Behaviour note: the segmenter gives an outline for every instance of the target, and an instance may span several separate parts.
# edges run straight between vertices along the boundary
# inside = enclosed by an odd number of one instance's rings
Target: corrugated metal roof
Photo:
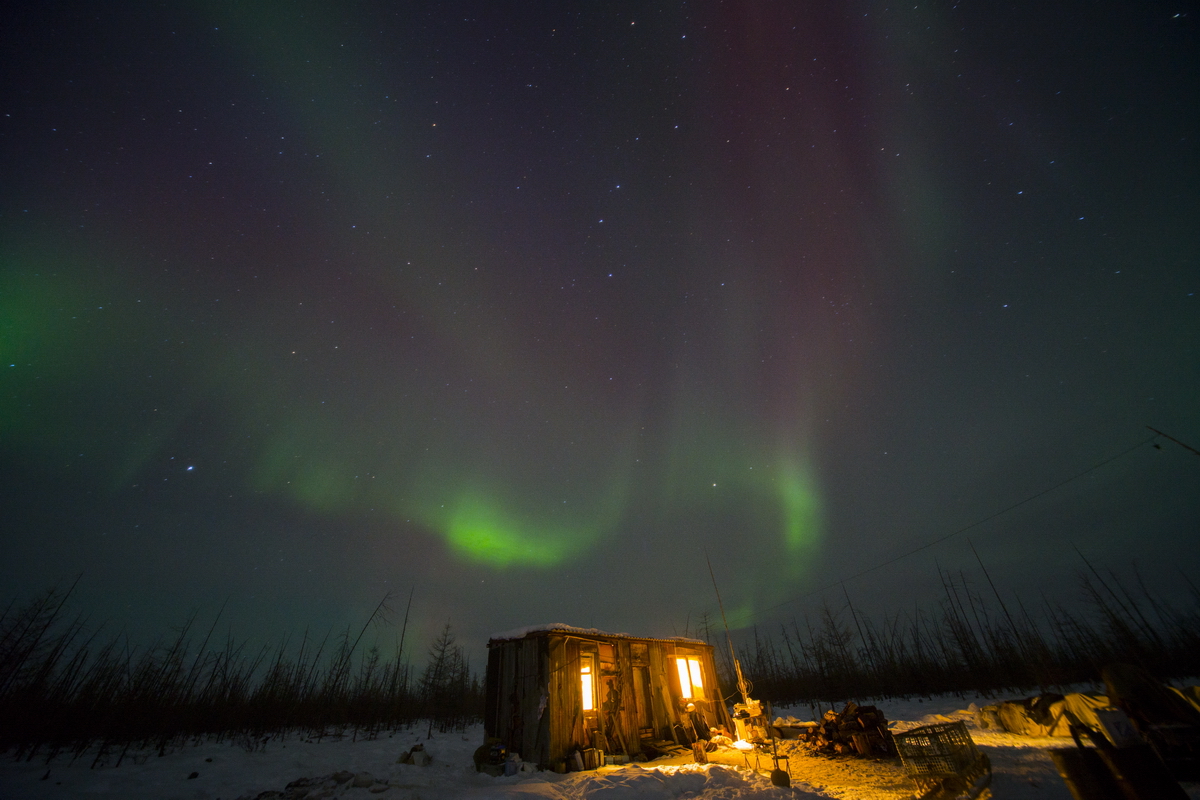
[[[507,641],[521,639],[533,634],[554,632],[582,636],[610,638],[618,638],[648,641],[666,641],[689,644],[709,645],[706,641],[685,637],[650,637],[636,636],[625,633],[608,632],[593,628],[583,628],[562,623],[550,623],[545,625],[530,626],[495,634],[489,638],[489,642]]]

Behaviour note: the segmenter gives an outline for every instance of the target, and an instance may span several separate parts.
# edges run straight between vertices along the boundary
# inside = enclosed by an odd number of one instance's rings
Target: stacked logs
[[[850,701],[841,712],[830,709],[819,722],[802,724],[798,726],[780,726],[775,733],[782,738],[797,738],[805,741],[812,751],[826,755],[847,755],[889,757],[897,755],[884,713],[874,706],[860,706]]]

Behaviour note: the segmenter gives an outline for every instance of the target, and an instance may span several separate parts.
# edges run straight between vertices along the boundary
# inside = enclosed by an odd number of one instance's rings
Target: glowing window
[[[692,686],[697,696],[703,696],[703,682],[701,678],[701,671],[699,659],[688,659],[688,664]]]
[[[593,668],[593,661],[591,656],[583,656],[581,668],[581,682],[583,711],[590,711],[594,709],[594,691]]]
[[[681,688],[682,697],[692,699],[691,683],[686,659],[680,658],[676,659]]]
[[[688,699],[704,697],[702,676],[700,660],[696,658],[677,658],[676,663],[679,676],[682,698]]]

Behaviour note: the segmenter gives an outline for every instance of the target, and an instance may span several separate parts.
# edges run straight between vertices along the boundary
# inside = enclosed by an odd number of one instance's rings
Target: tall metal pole
[[[746,684],[739,661],[736,656],[723,605],[709,556],[706,549],[705,554],[706,560],[720,609],[729,649],[735,669],[738,689],[742,697],[743,705],[749,705],[750,701]]]

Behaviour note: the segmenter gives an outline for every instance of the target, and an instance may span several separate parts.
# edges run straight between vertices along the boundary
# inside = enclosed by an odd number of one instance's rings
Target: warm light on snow
[[[733,747],[734,747],[740,750],[749,750],[753,749],[754,745],[750,742],[743,740],[739,739],[733,743]]]
[[[434,797],[445,800],[660,800],[666,796],[705,800],[891,800],[912,796],[913,787],[897,760],[830,759],[808,755],[797,740],[778,740],[780,755],[788,755],[792,786],[786,789],[769,784],[772,756],[745,741],[709,754],[710,764],[630,764],[564,774],[541,772],[498,778],[474,771],[471,754],[485,740],[482,724],[458,733],[436,733],[428,740],[423,730],[380,731],[377,737],[355,736],[353,731],[328,731],[320,738],[298,732],[282,738],[268,737],[250,749],[229,740],[169,745],[160,756],[157,748],[134,745],[118,767],[119,751],[92,746],[80,756],[40,754],[32,760],[0,759],[0,797],[16,800],[164,800],[168,798],[252,798],[265,791],[279,792],[299,778],[326,776],[345,770],[374,783],[353,788],[344,783],[335,796],[346,799]],[[979,729],[973,725],[974,709],[962,709],[967,703],[986,704],[995,698],[942,696],[923,701],[891,700],[880,702],[895,731],[954,718],[967,720],[973,739],[988,750],[994,773],[993,792],[1006,800],[1062,800],[1070,796],[1044,749],[1067,745],[1072,740],[1025,736]],[[398,756],[420,742],[435,761],[429,767],[395,763]],[[1200,800],[1200,783],[1185,785],[1192,800]],[[786,717],[791,709],[775,709]]]

